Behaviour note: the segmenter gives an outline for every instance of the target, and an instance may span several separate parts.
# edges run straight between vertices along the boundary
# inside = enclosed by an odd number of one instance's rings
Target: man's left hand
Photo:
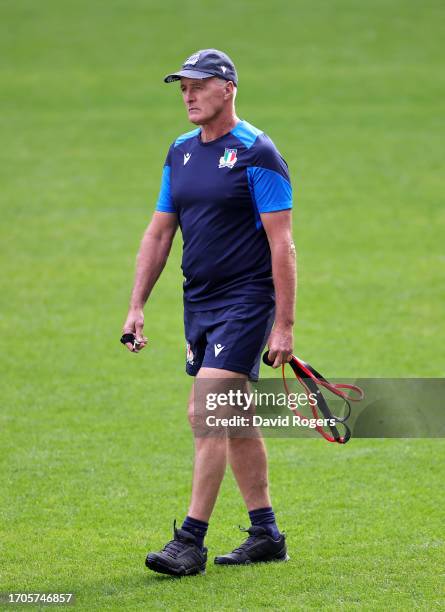
[[[269,360],[273,363],[272,367],[277,368],[290,361],[293,350],[293,334],[292,325],[275,325],[269,337],[268,343],[269,351]]]

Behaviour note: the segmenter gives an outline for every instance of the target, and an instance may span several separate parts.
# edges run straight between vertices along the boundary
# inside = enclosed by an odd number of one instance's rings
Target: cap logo
[[[223,73],[225,74],[227,70],[227,68],[223,65],[220,66],[220,67]]]
[[[195,53],[187,58],[184,63],[183,66],[190,65],[194,65],[198,62],[200,55],[199,53]]]

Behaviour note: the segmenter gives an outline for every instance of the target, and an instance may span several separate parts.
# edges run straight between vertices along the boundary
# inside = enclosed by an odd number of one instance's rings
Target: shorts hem
[[[207,364],[203,363],[200,367],[207,367],[217,369],[232,371],[235,373],[245,374],[251,382],[257,382],[259,378],[259,375],[253,374],[251,369],[248,369],[244,366],[239,365],[232,363],[224,362],[218,365],[214,364]],[[191,372],[187,371],[188,374],[192,376],[196,376],[200,368],[194,372],[196,372],[192,374]]]
[[[201,366],[198,368],[190,368],[186,367],[185,370],[187,375],[194,377],[196,376],[199,371],[199,370]]]

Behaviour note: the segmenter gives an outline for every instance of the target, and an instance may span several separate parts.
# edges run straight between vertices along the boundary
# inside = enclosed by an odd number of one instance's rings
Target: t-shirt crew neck
[[[218,137],[210,141],[203,141],[202,138],[202,128],[199,128],[198,139],[200,145],[205,146],[211,145],[215,143],[215,144],[219,142],[231,134],[241,122],[241,120],[237,122],[237,123],[232,129],[221,136]]]

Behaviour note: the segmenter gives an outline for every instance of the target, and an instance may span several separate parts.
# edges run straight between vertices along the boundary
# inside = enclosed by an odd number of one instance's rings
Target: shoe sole
[[[191,568],[187,569],[182,566],[181,568],[175,569],[168,566],[163,563],[159,559],[155,558],[149,559],[147,556],[145,563],[146,567],[155,572],[173,576],[178,577],[190,576],[197,575],[205,575],[206,564],[204,564],[198,568]]]
[[[216,560],[219,558],[214,558],[214,565],[224,565],[228,566],[233,565],[248,565],[260,563],[279,562],[286,562],[290,560],[290,557],[286,552],[285,555],[278,555],[274,557],[266,559],[261,559],[253,561],[249,559],[243,562],[234,563],[232,562],[228,562],[221,560]]]

